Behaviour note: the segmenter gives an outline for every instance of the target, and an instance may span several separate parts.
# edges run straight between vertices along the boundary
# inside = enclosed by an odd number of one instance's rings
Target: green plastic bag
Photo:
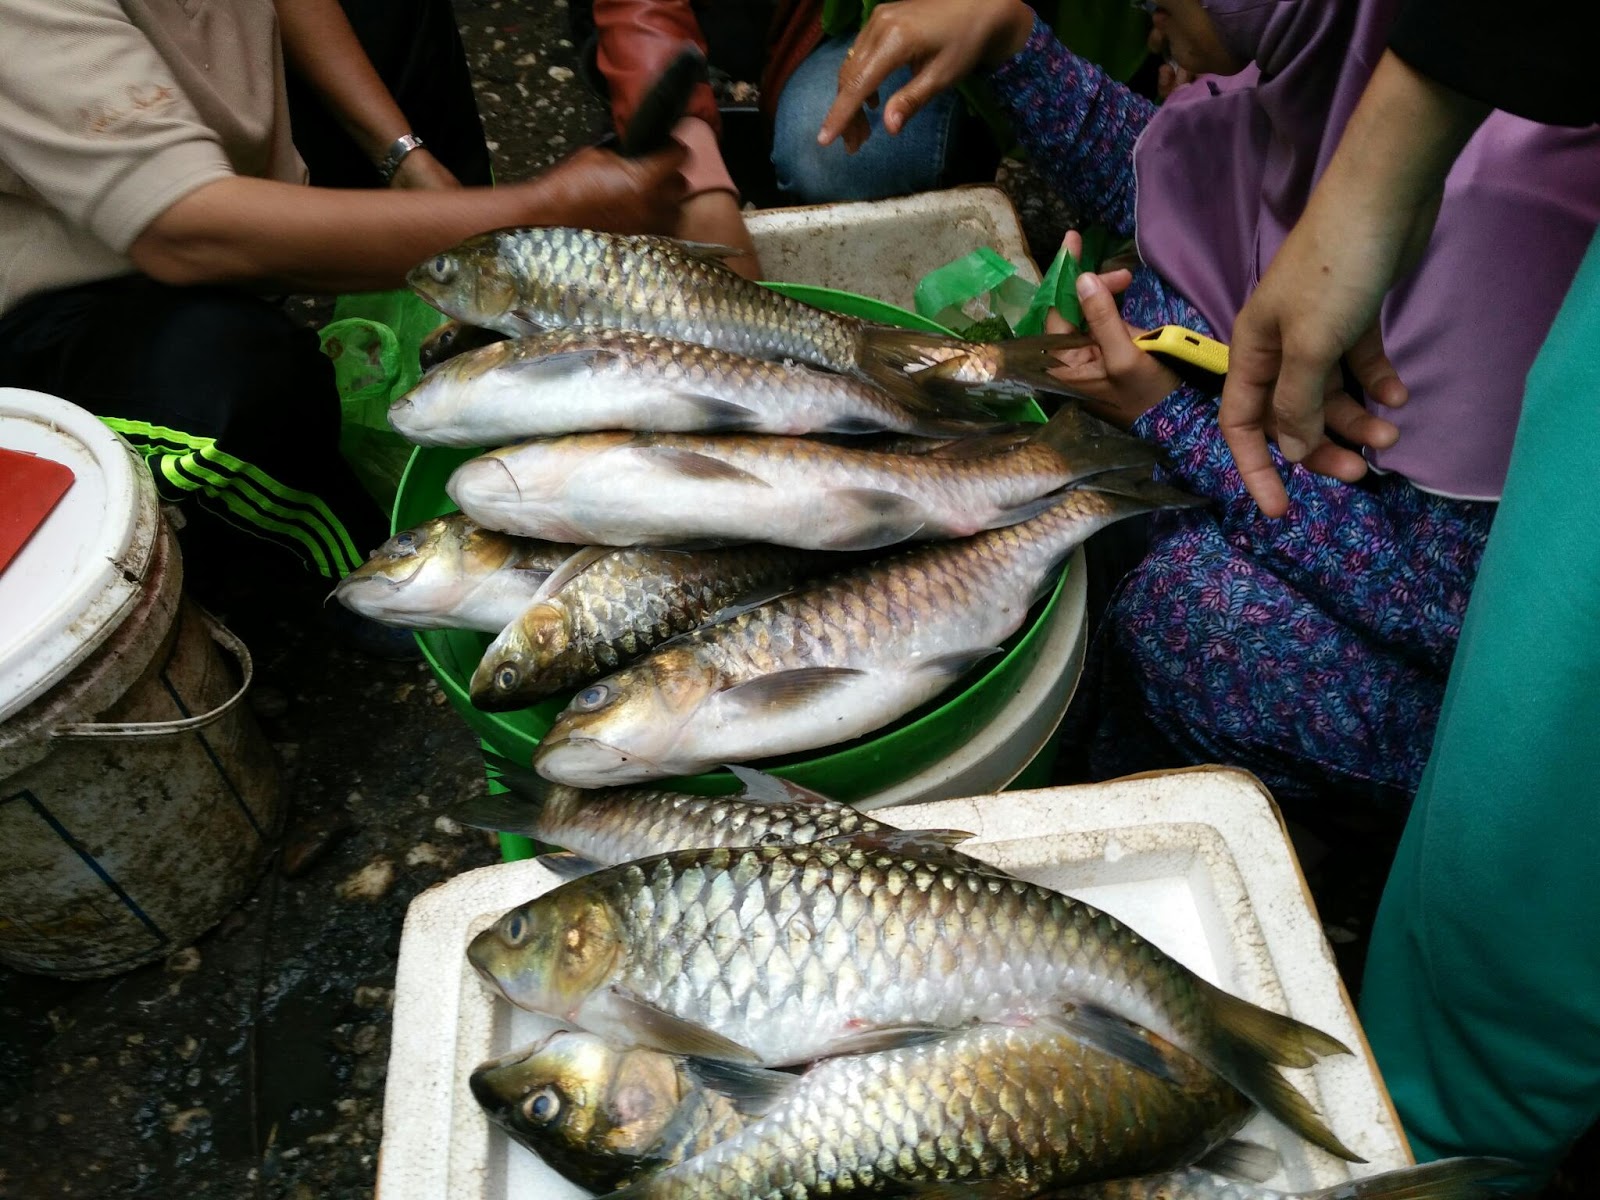
[[[388,425],[387,412],[392,402],[416,384],[421,374],[419,352],[422,341],[446,318],[411,292],[402,290],[341,296],[335,306],[334,320],[321,331],[322,350],[332,359],[341,402],[340,451],[367,490],[387,512],[391,507],[413,447]]]
[[[1079,273],[1097,269],[1109,239],[1104,227],[1094,226],[1084,232],[1082,262],[1069,255],[1063,246],[1036,287],[1017,277],[1015,265],[990,247],[982,247],[923,276],[914,293],[916,311],[974,340],[996,340],[1014,336],[1032,336],[1043,332],[1048,311],[1055,307],[1067,321],[1080,326],[1082,318],[1074,287]]]

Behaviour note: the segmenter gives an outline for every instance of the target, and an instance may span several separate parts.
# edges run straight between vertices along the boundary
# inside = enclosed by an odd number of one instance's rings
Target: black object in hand
[[[696,46],[686,45],[678,53],[644,94],[621,139],[620,151],[624,157],[635,158],[647,156],[665,148],[670,141],[672,129],[685,114],[695,85],[708,79],[706,60]]]

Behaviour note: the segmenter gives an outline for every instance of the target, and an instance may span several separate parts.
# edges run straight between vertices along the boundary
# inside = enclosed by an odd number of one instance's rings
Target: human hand
[[[723,260],[729,268],[749,279],[758,280],[762,277],[761,266],[753,240],[746,226],[736,196],[728,191],[715,190],[700,193],[684,201],[674,236],[687,240],[731,247],[746,252]]]
[[[528,191],[528,224],[559,224],[624,233],[672,234],[677,228],[685,186],[680,171],[687,152],[675,142],[669,148],[645,157],[630,159],[593,147],[581,149],[521,186]]]
[[[1159,67],[1157,85],[1158,99],[1164,101],[1178,88],[1192,81],[1195,77],[1193,73],[1172,62],[1166,62]]]
[[[1174,371],[1133,344],[1133,337],[1143,332],[1124,323],[1105,277],[1085,272],[1076,280],[1076,289],[1087,332],[1094,343],[1055,354],[1063,365],[1048,373],[1071,389],[1092,413],[1123,429],[1129,429],[1138,418],[1172,392],[1181,381]],[[1053,309],[1046,320],[1047,333],[1073,332],[1075,328]]]
[[[458,188],[462,186],[453,174],[429,151],[424,147],[413,150],[403,158],[388,186],[398,189],[425,190]]]
[[[879,4],[861,30],[840,71],[837,97],[821,125],[817,142],[826,147],[842,135],[852,154],[866,140],[869,130],[862,104],[876,104],[878,89],[887,77],[904,66],[914,67],[913,78],[889,98],[884,107],[884,127],[891,135],[898,134],[912,115],[940,93],[955,85],[976,67],[996,67],[1025,46],[1034,20],[1033,9],[1020,0],[898,0]]]

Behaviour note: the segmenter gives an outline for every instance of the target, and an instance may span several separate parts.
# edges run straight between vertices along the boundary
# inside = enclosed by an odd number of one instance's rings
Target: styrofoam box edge
[[[1298,1189],[1329,1186],[1354,1175],[1409,1164],[1409,1151],[1337,970],[1278,814],[1267,792],[1251,775],[1226,768],[1200,768],[1084,785],[898,807],[880,814],[907,828],[956,828],[975,835],[963,848],[1014,873],[1065,890],[1118,916],[1202,975],[1235,993],[1324,1029],[1356,1051],[1290,1074],[1324,1114],[1335,1133],[1371,1165],[1353,1168],[1307,1145],[1264,1116],[1253,1117],[1242,1136],[1278,1148],[1285,1165],[1273,1184]],[[509,1200],[504,1162],[524,1153],[486,1125],[465,1086],[466,1073],[479,1061],[503,1050],[510,1007],[488,993],[464,961],[465,943],[499,914],[560,882],[534,860],[473,870],[421,894],[408,910],[401,943],[377,1193],[381,1200]],[[520,1190],[515,1200],[542,1200],[537,1191]]]

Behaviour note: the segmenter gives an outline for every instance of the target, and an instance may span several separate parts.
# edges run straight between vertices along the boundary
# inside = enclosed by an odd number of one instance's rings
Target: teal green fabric
[[[1380,907],[1364,981],[1361,1014],[1371,1043],[1418,1158],[1489,1152],[1524,1161],[1533,1184],[1557,1166],[1567,1147],[1600,1116],[1600,751],[1600,420],[1600,245],[1592,244],[1531,373],[1502,500],[1465,619],[1433,749]]]

